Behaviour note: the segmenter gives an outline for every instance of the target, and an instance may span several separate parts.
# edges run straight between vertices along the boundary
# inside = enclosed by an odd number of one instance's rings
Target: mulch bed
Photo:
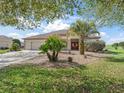
[[[101,62],[99,61],[103,60],[102,55],[93,53],[87,53],[85,57],[84,56],[77,53],[70,53],[72,54],[64,53],[60,53],[58,58],[59,58],[58,62],[49,62],[49,61],[46,55],[44,54],[42,54],[34,58],[30,59],[26,61],[21,62],[17,64],[13,64],[16,65],[20,64],[18,65],[23,64],[21,65],[30,64],[36,65],[40,66],[45,67],[51,68],[49,67],[54,68],[60,68],[60,67],[64,68],[69,67],[73,67],[82,65],[89,64],[96,62]],[[70,57],[74,60],[72,62],[68,62],[68,57]],[[104,55],[103,56],[104,58]]]

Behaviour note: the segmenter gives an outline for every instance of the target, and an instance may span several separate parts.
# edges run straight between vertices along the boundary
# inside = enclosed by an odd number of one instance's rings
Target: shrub
[[[120,42],[119,45],[121,47],[124,49],[124,42]]]
[[[58,55],[61,50],[61,49],[65,47],[65,42],[58,37],[56,36],[52,36],[48,37],[48,38],[44,44],[42,44],[40,48],[41,52],[46,53],[48,58],[49,58],[49,61],[57,61],[58,59]]]
[[[2,50],[10,49],[8,47],[0,47],[1,51]]]
[[[113,47],[117,50],[119,46],[119,43],[115,43],[111,45],[113,46],[111,47]]]
[[[12,51],[19,51],[20,49],[20,45],[17,43],[13,43],[10,49]]]
[[[97,41],[92,41],[86,42],[86,50],[90,52],[95,52],[102,51],[105,47],[105,42],[101,40]]]
[[[21,48],[21,41],[18,39],[13,39],[13,43],[17,43]]]

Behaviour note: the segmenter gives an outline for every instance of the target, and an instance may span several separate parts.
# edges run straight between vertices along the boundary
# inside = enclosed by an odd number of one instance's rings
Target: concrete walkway
[[[0,54],[0,69],[11,64],[19,63],[23,61],[25,61],[34,57],[38,56],[38,51],[22,50],[24,51],[12,52],[6,53],[4,54]]]

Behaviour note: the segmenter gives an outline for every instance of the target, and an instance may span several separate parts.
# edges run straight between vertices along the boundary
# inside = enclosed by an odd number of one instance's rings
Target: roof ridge
[[[4,37],[10,39],[12,39],[12,37],[9,37],[5,35],[0,35],[0,37]]]

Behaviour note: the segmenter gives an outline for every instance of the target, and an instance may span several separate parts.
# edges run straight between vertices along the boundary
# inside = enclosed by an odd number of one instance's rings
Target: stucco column
[[[69,37],[67,46],[68,50],[71,50],[71,39]]]

